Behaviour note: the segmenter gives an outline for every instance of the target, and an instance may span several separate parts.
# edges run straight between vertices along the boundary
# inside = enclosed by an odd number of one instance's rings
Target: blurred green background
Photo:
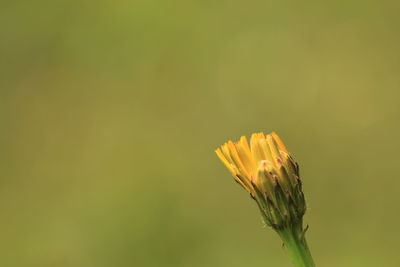
[[[399,1],[185,1],[181,0],[87,1],[4,1],[0,3],[0,116],[2,125],[0,146],[0,267],[77,267],[148,267],[291,266],[275,233],[263,227],[256,205],[233,180],[214,154],[214,149],[227,140],[259,131],[278,132],[301,165],[304,187],[309,207],[305,222],[309,224],[308,239],[318,266],[337,267],[399,266],[400,182],[398,171],[400,75]]]

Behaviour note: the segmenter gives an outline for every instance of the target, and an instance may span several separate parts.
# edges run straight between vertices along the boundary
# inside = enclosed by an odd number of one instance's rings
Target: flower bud
[[[239,141],[234,143],[229,141],[216,150],[216,154],[232,174],[234,178],[251,196],[257,202],[266,223],[276,229],[282,228],[286,226],[294,225],[302,223],[302,218],[306,210],[306,206],[300,178],[298,165],[294,160],[277,134],[273,133],[266,135],[263,133],[254,133],[251,137],[249,146],[246,137],[242,136]]]

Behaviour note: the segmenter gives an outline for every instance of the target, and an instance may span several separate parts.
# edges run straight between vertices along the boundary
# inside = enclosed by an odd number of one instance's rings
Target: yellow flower
[[[306,210],[304,196],[301,187],[298,164],[294,160],[277,134],[273,133],[265,135],[264,133],[254,133],[251,137],[249,146],[246,137],[242,136],[238,142],[229,141],[215,151],[218,156],[231,173],[236,181],[249,192],[252,198],[256,200],[261,210],[267,224],[277,228],[286,224],[300,222]]]

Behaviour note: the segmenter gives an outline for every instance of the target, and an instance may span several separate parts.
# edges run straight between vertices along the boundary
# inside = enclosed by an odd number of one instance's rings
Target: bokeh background
[[[291,266],[276,234],[264,228],[255,204],[233,180],[214,154],[214,149],[227,140],[259,131],[277,131],[300,163],[309,208],[305,221],[309,224],[308,239],[318,267],[399,266],[400,182],[398,170],[400,75],[399,1],[185,1],[181,0],[87,1],[10,1],[0,3],[0,169],[0,265],[6,267],[116,267]]]

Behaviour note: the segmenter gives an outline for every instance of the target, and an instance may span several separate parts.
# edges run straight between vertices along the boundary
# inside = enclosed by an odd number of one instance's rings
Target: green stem
[[[292,258],[292,261],[296,267],[315,267],[315,264],[313,260],[305,238],[304,236],[304,232],[301,227],[289,227],[282,230],[277,231],[284,243],[284,245],[288,252],[290,257]]]

